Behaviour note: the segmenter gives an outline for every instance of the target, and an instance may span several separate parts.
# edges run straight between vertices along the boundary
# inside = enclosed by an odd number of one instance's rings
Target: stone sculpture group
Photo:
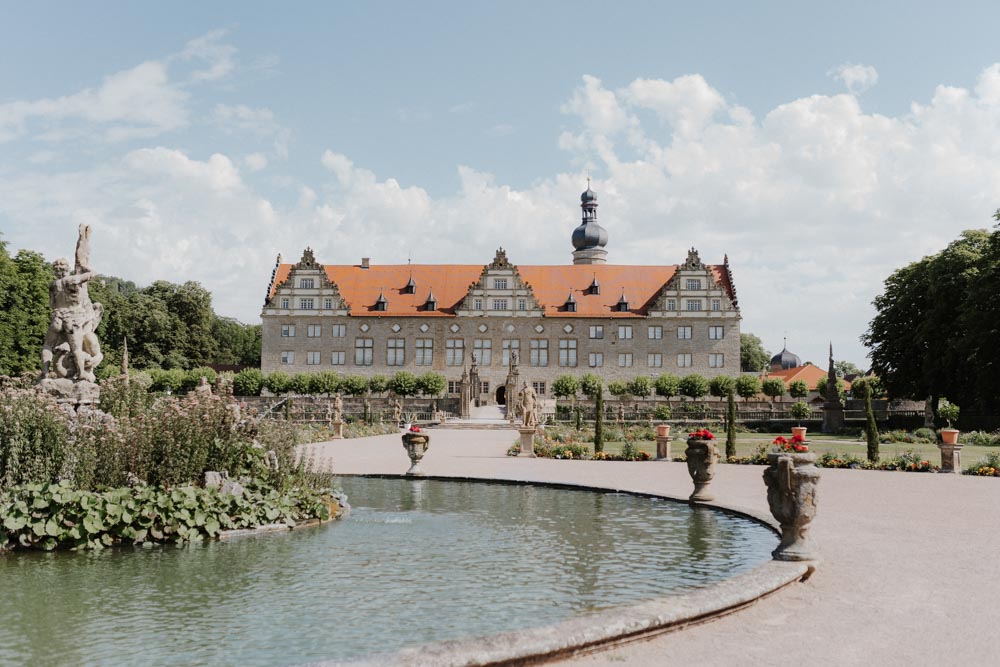
[[[91,230],[89,225],[80,225],[76,249],[74,270],[70,273],[68,260],[61,258],[52,263],[55,277],[49,288],[52,316],[42,349],[42,366],[39,382],[41,388],[62,403],[76,407],[96,405],[99,398],[99,391],[94,372],[104,358],[96,332],[103,314],[103,305],[91,301],[87,284],[94,276],[89,264]]]

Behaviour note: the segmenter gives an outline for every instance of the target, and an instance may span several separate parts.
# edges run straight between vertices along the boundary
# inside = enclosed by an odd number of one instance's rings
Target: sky
[[[787,346],[804,359],[824,366],[830,341],[837,357],[867,367],[866,351],[859,340],[874,312],[871,303],[891,271],[941,249],[964,229],[989,227],[1000,200],[1000,2],[662,3],[658,2],[348,3],[2,3],[0,29],[0,232],[9,249],[30,248],[53,258],[72,255],[77,224],[91,224],[94,270],[138,282],[198,280],[211,291],[217,312],[256,323],[277,253],[292,262],[310,245],[321,263],[347,263],[488,263],[501,245],[515,264],[568,264],[587,176],[598,194],[600,223],[609,231],[609,262],[625,264],[676,264],[695,246],[706,264],[731,260],[745,331],[759,335],[772,354]]]

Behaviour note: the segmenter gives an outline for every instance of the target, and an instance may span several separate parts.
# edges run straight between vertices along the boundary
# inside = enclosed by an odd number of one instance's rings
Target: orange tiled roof
[[[810,390],[814,390],[819,379],[827,377],[829,372],[811,364],[807,364],[802,366],[776,371],[769,371],[766,375],[767,378],[780,378],[785,381],[786,387],[792,382],[798,380],[804,381]],[[845,390],[849,390],[852,384],[845,380]]]
[[[518,265],[517,270],[549,317],[639,317],[652,305],[662,288],[675,274],[677,266],[603,265]],[[479,280],[484,265],[373,265],[366,270],[359,265],[324,265],[326,275],[339,289],[341,295],[351,309],[351,316],[451,316],[468,291],[471,284]],[[723,287],[732,300],[734,294],[725,265],[710,266],[717,283]],[[293,265],[282,263],[277,268],[270,296],[286,281]],[[614,310],[623,290],[630,305],[630,312],[618,312]],[[571,291],[578,305],[576,312],[565,312],[561,309]],[[422,308],[432,290],[438,304],[437,311],[426,311]],[[590,295],[585,293],[595,275],[601,287],[601,295]],[[374,311],[374,305],[381,291],[388,302],[386,311]],[[403,294],[402,290],[411,276],[416,285],[415,294]]]

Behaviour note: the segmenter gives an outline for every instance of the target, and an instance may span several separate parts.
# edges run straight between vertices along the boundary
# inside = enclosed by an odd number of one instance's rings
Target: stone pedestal
[[[708,491],[708,487],[714,475],[717,458],[717,449],[715,443],[709,440],[700,440],[692,438],[687,441],[687,448],[685,452],[688,470],[694,484],[694,491],[688,499],[693,502],[702,502],[714,500],[714,495]]]
[[[341,421],[335,421],[331,423],[333,434],[331,439],[335,440],[344,438],[343,433],[343,427],[344,423]]]
[[[411,467],[405,474],[409,476],[422,476],[426,473],[420,468],[419,464],[429,447],[429,436],[421,433],[406,432],[402,437],[403,445],[411,461]]]
[[[77,409],[81,407],[96,407],[100,399],[100,387],[96,383],[85,380],[75,381],[68,378],[47,378],[39,381],[39,388],[47,394],[55,398],[58,403],[69,408]]]
[[[767,498],[771,512],[781,525],[782,535],[778,548],[771,553],[775,560],[795,561],[817,560],[818,551],[809,533],[810,525],[816,514],[817,502],[817,487],[821,471],[815,466],[816,455],[811,453],[771,452],[768,456],[769,467],[762,474],[767,488]]]
[[[656,446],[656,460],[661,461],[671,461],[671,454],[670,425],[661,424],[656,427],[656,434],[655,438]]]
[[[961,451],[964,445],[943,443],[938,445],[941,455],[941,467],[940,472],[945,473],[960,473],[962,469],[961,458]]]
[[[520,436],[520,450],[518,457],[535,458],[536,454],[534,452],[534,436],[536,431],[535,427],[526,427],[518,429]]]

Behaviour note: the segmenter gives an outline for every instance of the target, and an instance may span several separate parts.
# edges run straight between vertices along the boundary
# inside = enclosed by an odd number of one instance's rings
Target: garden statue
[[[333,422],[341,422],[343,418],[343,401],[342,396],[338,393],[335,397],[333,404]]]
[[[617,423],[624,424],[625,420],[625,409],[623,404],[620,404],[618,410]]]
[[[537,415],[536,410],[537,404],[537,400],[535,392],[531,386],[526,382],[524,382],[522,391],[520,393],[520,398],[519,405],[522,416],[522,426],[525,428],[533,428],[537,426]]]
[[[398,398],[393,401],[393,421],[399,426],[402,422],[402,404]]]
[[[205,376],[201,376],[199,382],[194,391],[196,395],[201,396],[211,396],[212,392],[211,388]]]
[[[99,396],[99,389],[95,382],[94,371],[103,359],[96,331],[103,314],[103,305],[91,302],[87,283],[96,275],[89,268],[90,240],[90,226],[80,225],[76,250],[74,271],[70,273],[68,260],[61,258],[52,263],[55,277],[49,288],[52,317],[42,348],[42,367],[38,384],[61,402],[79,405],[96,403]]]

